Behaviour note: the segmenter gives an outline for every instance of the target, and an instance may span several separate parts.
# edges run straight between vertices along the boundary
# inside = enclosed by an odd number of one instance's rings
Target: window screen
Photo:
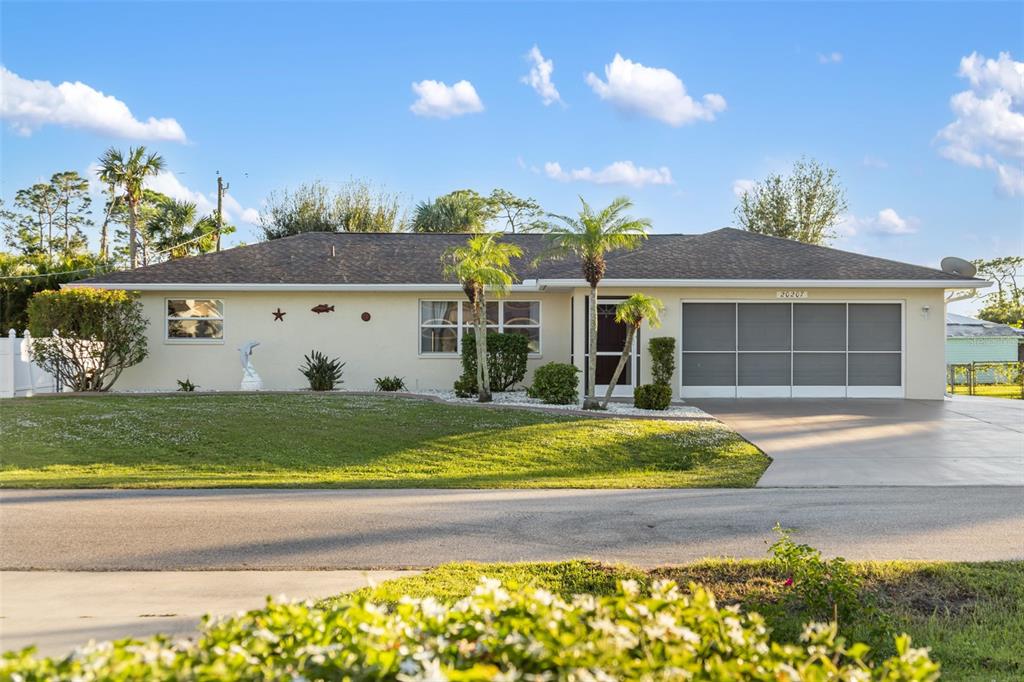
[[[801,304],[794,305],[793,315],[794,337],[794,351],[846,351],[846,304]]]
[[[846,358],[845,353],[798,353],[794,353],[793,380],[795,386],[846,386]]]
[[[682,357],[681,370],[682,382],[684,386],[731,386],[735,385],[736,376],[735,353],[684,353]]]
[[[790,386],[790,353],[739,353],[739,386]]]
[[[849,386],[899,386],[901,382],[901,353],[849,353]]]
[[[901,351],[901,307],[897,304],[849,304],[849,351]]]
[[[682,309],[682,333],[681,346],[683,351],[735,351],[735,341],[736,313],[735,304],[727,303],[684,303]]]
[[[745,303],[738,306],[738,317],[739,351],[790,351],[791,316],[791,305],[773,303],[763,304],[757,303],[749,304]]]

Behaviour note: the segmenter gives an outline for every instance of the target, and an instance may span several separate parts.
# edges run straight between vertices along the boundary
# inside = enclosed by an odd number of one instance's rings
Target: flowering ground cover
[[[938,665],[906,636],[894,637],[895,655],[868,663],[869,646],[838,638],[834,625],[807,624],[798,643],[774,642],[762,616],[733,607],[720,608],[711,592],[694,584],[683,588],[670,580],[653,580],[648,586],[634,580],[621,580],[612,593],[563,596],[539,587],[513,588],[492,577],[478,580],[469,595],[454,602],[406,597],[389,606],[379,605],[361,593],[328,604],[270,602],[265,609],[206,623],[197,641],[175,642],[160,638],[85,646],[64,659],[39,659],[29,651],[0,658],[0,675],[26,682],[45,679],[176,680],[234,679],[245,680],[520,680],[739,680],[824,682],[830,680],[929,682],[938,678]]]
[[[0,460],[0,485],[7,487],[102,487],[177,488],[194,487],[509,488],[572,487],[577,488],[750,487],[759,479],[770,459],[720,422],[602,418],[501,408],[489,409],[390,396],[359,396],[339,394],[189,394],[156,396],[102,395],[83,397],[44,397],[4,401],[0,414],[3,454]]]
[[[880,622],[854,622],[841,626],[839,634],[849,641],[865,642],[873,648],[869,660],[881,660],[896,653],[892,633],[909,633],[915,646],[929,646],[932,658],[941,664],[944,679],[1002,681],[1024,679],[1024,654],[1019,643],[1024,641],[1024,562],[854,562],[850,565],[863,582],[863,598],[878,602]],[[392,604],[403,595],[452,602],[470,594],[482,575],[501,580],[509,588],[530,585],[567,598],[576,593],[613,594],[617,580],[633,580],[644,586],[664,578],[685,586],[692,582],[702,584],[715,595],[720,606],[736,605],[763,614],[777,642],[799,642],[806,616],[791,604],[782,607],[789,577],[767,561],[712,560],[683,565],[661,567],[651,570],[621,565],[613,566],[587,561],[505,564],[460,563],[443,565],[421,575],[389,581],[363,591],[371,600]]]

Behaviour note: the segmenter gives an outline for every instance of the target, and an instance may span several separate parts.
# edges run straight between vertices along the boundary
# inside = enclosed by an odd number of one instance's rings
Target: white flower
[[[620,582],[620,589],[623,595],[631,597],[638,595],[640,590],[639,584],[636,580],[628,579]]]

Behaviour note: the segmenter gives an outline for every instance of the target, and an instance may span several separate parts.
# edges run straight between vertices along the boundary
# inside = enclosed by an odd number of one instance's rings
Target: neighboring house
[[[995,323],[957,314],[946,313],[946,364],[969,364],[973,362],[1012,362],[1024,360],[1024,331],[1004,324]]]
[[[944,391],[944,292],[948,289],[987,286],[982,280],[964,278],[933,269],[726,228],[698,235],[653,235],[636,250],[611,252],[599,293],[598,384],[609,382],[626,334],[613,318],[616,303],[635,291],[657,296],[666,306],[660,329],[641,328],[634,356],[615,391],[628,396],[638,383],[650,381],[647,342],[651,336],[674,336],[678,345],[675,397],[737,396],[942,398]],[[461,334],[471,328],[461,286],[442,277],[441,257],[447,248],[464,243],[466,234],[401,234],[311,233],[94,277],[68,285],[138,290],[149,320],[149,358],[122,374],[118,389],[171,389],[186,376],[203,389],[237,389],[242,375],[237,349],[249,340],[259,341],[252,360],[268,389],[302,388],[306,383],[298,371],[303,355],[315,349],[345,361],[344,388],[367,389],[382,375],[402,375],[410,389],[450,389],[460,372],[458,353]],[[532,261],[546,247],[544,234],[510,234],[502,239],[521,245],[525,255],[514,264],[520,280],[504,300],[490,304],[493,329],[527,336],[531,341],[530,370],[553,360],[586,367],[589,289],[576,259]]]

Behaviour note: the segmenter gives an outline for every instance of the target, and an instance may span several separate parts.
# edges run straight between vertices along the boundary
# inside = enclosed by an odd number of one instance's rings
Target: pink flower
[[[787,578],[784,582],[784,586],[788,587],[793,585],[793,579],[791,578]]]

